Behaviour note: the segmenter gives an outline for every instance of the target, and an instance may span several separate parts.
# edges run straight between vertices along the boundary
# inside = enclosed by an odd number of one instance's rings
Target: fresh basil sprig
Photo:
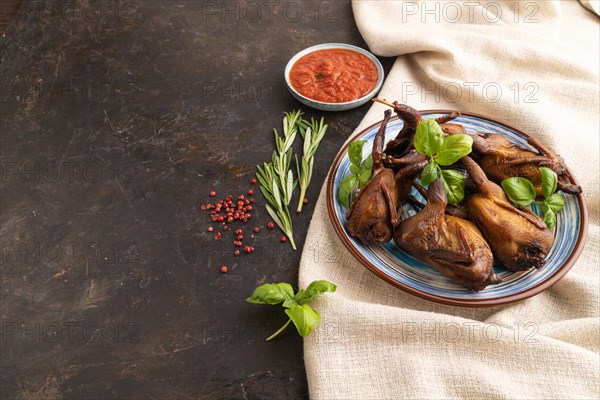
[[[370,154],[363,162],[362,157],[362,149],[367,140],[355,140],[348,146],[348,156],[351,163],[350,168],[350,175],[346,176],[340,183],[338,190],[338,198],[341,204],[346,208],[348,208],[350,204],[350,194],[356,185],[358,184],[359,188],[363,188],[371,178],[372,174],[373,163],[372,154]]]
[[[264,284],[256,288],[251,296],[246,299],[246,301],[254,304],[267,304],[274,305],[282,303],[289,318],[287,322],[278,330],[272,335],[265,340],[270,341],[286,329],[292,321],[296,327],[299,334],[304,337],[310,334],[316,327],[320,320],[320,315],[307,304],[315,298],[323,293],[336,291],[336,285],[324,280],[318,280],[313,282],[304,290],[299,290],[295,295],[291,285],[287,283]]]
[[[558,179],[556,173],[547,167],[539,168],[542,179],[542,193],[545,199],[541,201],[536,201],[536,191],[534,186],[528,179],[520,177],[513,177],[505,179],[501,183],[502,188],[509,198],[515,205],[522,206],[526,206],[532,204],[537,204],[541,205],[543,215],[543,219],[549,229],[553,229],[556,224],[556,214],[564,208],[564,199],[559,193],[555,193],[557,188]]]
[[[426,119],[421,122],[417,128],[414,139],[414,146],[417,151],[422,154],[430,157],[430,162],[424,169],[420,179],[422,184],[426,186],[430,184],[439,176],[445,189],[450,204],[457,204],[464,199],[464,193],[465,181],[464,177],[459,171],[446,169],[442,170],[440,166],[449,166],[453,164],[463,157],[471,153],[472,149],[473,140],[469,135],[461,134],[457,134],[445,136],[440,125],[434,120]]]

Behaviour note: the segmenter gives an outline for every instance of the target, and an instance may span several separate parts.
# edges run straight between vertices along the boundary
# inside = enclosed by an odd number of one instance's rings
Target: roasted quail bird
[[[396,176],[397,182],[400,188],[400,199],[405,202],[408,198],[414,181],[422,172],[425,167],[429,162],[429,158],[419,153],[413,148],[405,153],[405,155],[400,158],[395,158],[391,156],[386,156],[385,163],[386,166],[397,169]]]
[[[381,103],[393,108],[398,117],[403,121],[403,126],[395,138],[387,143],[385,149],[386,155],[399,158],[406,154],[413,146],[414,137],[416,130],[422,119],[421,114],[415,109],[409,106],[401,104],[397,102],[391,103],[385,100],[375,98],[374,101]]]
[[[366,244],[376,245],[388,242],[392,237],[393,232],[399,221],[398,209],[400,205],[399,194],[399,186],[396,180],[394,170],[383,167],[382,156],[386,127],[391,117],[391,111],[386,109],[384,119],[375,137],[373,144],[373,168],[372,177],[360,192],[358,196],[353,202],[347,213],[347,228],[350,235],[358,238]]]
[[[502,134],[477,134],[472,136],[474,141],[473,150],[481,156],[480,165],[489,178],[499,184],[504,179],[517,176],[525,178],[531,181],[535,187],[538,196],[542,195],[541,174],[538,167],[548,167],[558,175],[558,189],[571,194],[579,194],[583,191],[580,186],[572,184],[570,176],[564,162],[560,156],[537,140],[531,137],[528,139],[528,143],[539,151],[539,154],[526,149],[511,141]]]
[[[423,209],[415,215],[401,222],[394,234],[394,241],[402,249],[409,254],[427,263],[453,281],[471,290],[480,291],[490,284],[500,283],[500,278],[493,272],[493,257],[492,252],[480,231],[473,223],[457,217],[446,215],[447,196],[441,182],[438,177],[430,186],[427,195],[427,203]]]
[[[383,164],[387,167],[396,170],[396,178],[400,187],[400,197],[401,201],[407,201],[410,192],[412,183],[416,177],[420,174],[429,161],[428,157],[418,152],[414,149],[414,136],[418,126],[422,119],[421,114],[416,110],[409,106],[400,104],[397,102],[391,103],[385,100],[375,98],[374,101],[384,104],[392,108],[395,112],[399,119],[403,120],[403,126],[395,138],[387,143],[385,150],[386,156]],[[455,114],[452,115],[449,119],[456,118]]]
[[[528,209],[514,206],[505,195],[503,189],[495,183],[487,179],[486,175],[480,166],[467,156],[462,159],[464,165],[479,191],[466,199],[471,215],[487,240],[496,258],[508,269],[512,271],[520,271],[532,268],[542,268],[554,241],[554,234],[548,230],[544,221]]]

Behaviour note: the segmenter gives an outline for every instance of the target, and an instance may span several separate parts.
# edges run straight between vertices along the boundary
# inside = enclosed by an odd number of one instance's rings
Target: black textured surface
[[[279,281],[296,282],[302,246],[316,198],[334,155],[370,106],[342,113],[321,113],[304,108],[308,115],[323,115],[331,127],[317,155],[317,163],[304,212],[293,219],[299,252],[279,243],[279,232],[262,229],[254,241],[255,253],[234,258],[231,232],[224,232],[221,242],[205,230],[211,224],[207,213],[198,212],[198,205],[209,200],[208,191],[237,195],[247,190],[256,164],[268,160],[273,150],[272,127],[280,127],[283,112],[301,107],[284,88],[283,71],[289,57],[312,44],[337,41],[365,46],[354,24],[349,2],[327,1],[312,2],[90,1],[24,1],[2,40],[1,163],[1,256],[1,399],[196,398],[300,399],[309,397],[302,356],[302,339],[291,329],[271,343],[262,340],[286,321],[281,309],[247,304],[244,300],[259,283]],[[263,200],[258,194],[255,215],[246,228],[267,224]],[[230,273],[220,274],[220,264],[228,264]],[[387,72],[393,60],[383,60]]]

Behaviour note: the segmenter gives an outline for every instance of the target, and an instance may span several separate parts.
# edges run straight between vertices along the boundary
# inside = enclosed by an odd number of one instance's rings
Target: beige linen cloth
[[[398,56],[379,96],[391,100],[399,100],[418,109],[450,108],[493,116],[533,135],[560,152],[583,187],[590,216],[589,235],[585,249],[575,266],[558,284],[535,297],[509,305],[479,310],[440,305],[414,297],[381,281],[353,258],[337,237],[326,210],[325,189],[321,191],[301,259],[299,283],[302,288],[315,279],[326,279],[339,285],[336,293],[323,296],[314,304],[323,319],[319,328],[303,342],[310,395],[312,399],[400,399],[404,398],[521,399],[573,398],[592,399],[600,397],[599,250],[599,110],[599,20],[594,11],[597,1],[528,1],[418,2],[357,0],[352,3],[356,22],[371,51],[382,56]],[[382,119],[384,107],[376,103],[368,113],[356,131]]]

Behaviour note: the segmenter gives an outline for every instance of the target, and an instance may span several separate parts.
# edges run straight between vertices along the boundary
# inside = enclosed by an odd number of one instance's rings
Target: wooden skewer
[[[394,108],[396,108],[396,106],[388,101],[384,99],[375,98],[371,99],[375,102],[379,102],[380,103],[388,106]]]

